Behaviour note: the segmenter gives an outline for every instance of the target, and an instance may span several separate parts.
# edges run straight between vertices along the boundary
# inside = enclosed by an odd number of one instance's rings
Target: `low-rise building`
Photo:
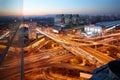
[[[103,29],[102,31],[102,27],[99,26],[89,25],[88,26],[84,26],[84,33],[82,33],[84,36],[89,37],[97,36],[98,35],[102,35]]]
[[[88,25],[90,26],[85,26],[84,29],[85,32],[90,32],[100,34],[102,33],[102,27],[98,26],[94,26]]]

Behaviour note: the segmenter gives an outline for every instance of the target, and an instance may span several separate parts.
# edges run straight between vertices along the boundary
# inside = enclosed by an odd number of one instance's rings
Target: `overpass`
[[[72,44],[72,42],[66,41],[59,37],[47,31],[48,32],[44,31],[44,32],[39,29],[36,29],[38,32],[48,37],[61,45],[66,49],[72,53],[77,56],[81,56],[88,60],[89,60],[90,63],[95,64],[97,63],[98,65],[103,64],[105,64],[109,62],[110,61],[114,60],[114,59],[108,56],[103,54],[101,52],[97,53],[99,52],[94,50],[95,51],[90,50],[92,51],[88,51],[88,48],[86,51],[86,49],[82,47],[82,49],[80,46],[76,46],[75,44]],[[79,45],[79,43],[77,44]]]

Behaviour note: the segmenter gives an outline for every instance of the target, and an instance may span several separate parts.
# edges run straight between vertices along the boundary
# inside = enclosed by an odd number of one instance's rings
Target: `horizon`
[[[55,17],[57,15],[63,15],[61,14],[45,14],[43,15],[0,15],[0,17]],[[80,16],[120,16],[120,14],[77,14]],[[70,14],[72,13],[67,13]],[[68,14],[63,14],[66,15]],[[72,15],[74,15],[73,13]]]
[[[23,1],[17,0],[1,0],[0,3],[0,15],[2,16],[6,15],[4,16],[34,16],[32,15],[37,16],[51,15],[56,14],[78,14],[87,15],[85,14],[90,15],[107,15],[120,14],[120,4],[119,6],[120,1],[118,0],[58,0],[60,1],[56,0],[21,0]]]

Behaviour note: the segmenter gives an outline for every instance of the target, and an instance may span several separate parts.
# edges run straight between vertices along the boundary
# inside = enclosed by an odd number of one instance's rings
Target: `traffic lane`
[[[40,60],[35,62],[31,62],[31,63],[25,64],[24,69],[25,71],[28,71],[35,68],[45,68],[45,67],[48,67],[51,64],[59,62],[59,61],[69,60],[69,59],[73,58],[73,55],[70,54],[62,55],[62,56],[58,56],[53,58],[48,58],[48,59]],[[5,69],[4,70],[2,69],[0,72],[1,75],[3,75],[3,76],[0,76],[0,79],[5,79],[6,78],[17,76],[18,74],[20,74],[19,69],[20,68],[20,65],[17,65],[17,66],[12,67]],[[9,73],[5,73],[9,71]],[[9,74],[10,73],[10,74]]]
[[[46,56],[53,57],[50,55],[56,55],[56,53],[59,53],[61,51],[66,51],[62,49],[51,49],[47,51],[42,51],[42,53],[37,54],[35,53],[31,55],[27,56],[25,56],[24,60],[25,64],[33,62],[38,61],[45,58],[45,56]],[[18,58],[14,58],[11,60],[6,60],[8,61],[4,63],[1,67],[3,69],[5,69],[16,66],[17,65],[19,65],[18,61],[20,61],[20,60],[19,56]],[[31,53],[26,53],[29,54]],[[33,50],[33,52],[34,52],[34,51]],[[47,58],[48,57],[46,57],[46,58]]]

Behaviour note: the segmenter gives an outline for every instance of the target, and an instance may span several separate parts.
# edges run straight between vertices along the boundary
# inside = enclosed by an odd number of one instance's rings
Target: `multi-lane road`
[[[36,41],[28,46],[24,48],[25,52],[24,57],[24,72],[26,76],[30,71],[33,71],[34,73],[34,69],[38,69],[38,70],[42,68],[56,67],[61,68],[76,69],[80,70],[84,72],[92,73],[92,72],[95,67],[85,66],[78,64],[62,63],[62,61],[65,62],[63,61],[69,60],[77,56],[77,57],[84,58],[89,61],[89,63],[93,64],[97,66],[100,66],[109,62],[110,61],[114,60],[113,58],[106,55],[101,52],[97,51],[96,50],[89,47],[86,45],[92,45],[95,43],[91,41],[82,41],[87,43],[79,43],[72,40],[67,36],[62,36],[57,34],[51,33],[49,29],[47,30],[42,30],[38,28],[37,27],[36,31],[43,35],[40,40]],[[0,67],[0,76],[1,74],[0,78],[1,80],[14,79],[12,80],[19,78],[20,76],[20,59],[21,61],[20,54],[21,49],[19,48],[10,47],[10,54],[8,55],[7,56],[4,63]],[[42,49],[42,47],[48,44],[51,40],[55,41],[58,44],[62,46],[58,47],[54,47],[54,43],[51,49]],[[7,60],[7,58],[9,58],[9,56],[13,56],[13,53],[16,49],[17,53],[18,54],[14,54],[15,56],[14,57]],[[97,42],[94,44],[102,44],[98,42]],[[119,35],[120,34],[116,34],[115,36]],[[1,47],[5,47],[7,46],[3,46]],[[113,34],[112,36],[114,36]],[[105,37],[107,37],[106,35]],[[90,44],[87,44],[88,43]],[[17,78],[16,77],[17,75]]]
[[[84,48],[78,45],[81,45],[78,43],[73,42],[69,40],[66,38],[60,37],[59,35],[52,33],[49,31],[43,31],[39,29],[36,29],[38,32],[46,36],[60,44],[66,49],[70,51],[72,53],[77,56],[81,56],[85,58],[94,64],[97,62],[99,65],[100,67],[101,64],[105,64],[109,62],[110,61],[114,60],[114,59],[106,55],[102,54],[102,53],[95,50],[89,50],[89,48],[85,46],[85,48]]]

